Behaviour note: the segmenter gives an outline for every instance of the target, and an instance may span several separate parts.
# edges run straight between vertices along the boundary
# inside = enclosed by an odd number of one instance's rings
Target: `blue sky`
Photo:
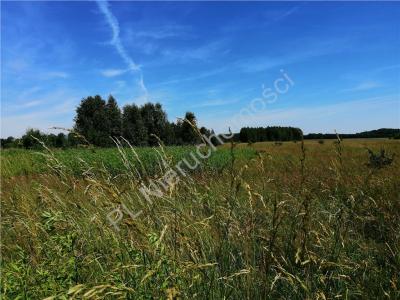
[[[220,132],[226,132],[229,125],[236,131],[242,126],[290,125],[300,127],[306,132],[355,132],[385,127],[400,127],[400,3],[364,2],[163,2],[2,2],[1,38],[2,86],[1,100],[2,136],[20,136],[28,126],[46,131],[54,126],[71,128],[76,106],[84,96],[99,94],[105,98],[111,93],[121,106],[128,103],[160,102],[166,110],[170,120],[175,120],[189,110],[195,112],[200,124]],[[274,81],[282,76],[281,69],[295,82],[288,91],[264,107],[238,119],[234,117],[263,94],[263,89],[274,86]]]

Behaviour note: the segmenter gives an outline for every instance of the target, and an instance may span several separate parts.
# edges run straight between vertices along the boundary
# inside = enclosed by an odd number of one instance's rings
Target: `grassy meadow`
[[[281,144],[272,142],[220,146],[208,159],[201,160],[200,166],[169,187],[162,197],[152,196],[152,202],[146,201],[137,190],[140,185],[161,178],[166,171],[194,151],[195,147],[82,149],[30,151],[18,149],[1,151],[1,299],[8,299],[328,299],[400,299],[400,141],[383,140],[361,140],[286,142]],[[395,154],[393,162],[381,168],[371,167],[367,147],[377,153],[383,147],[389,155]],[[116,230],[106,217],[121,204],[141,214],[135,219],[125,212]]]

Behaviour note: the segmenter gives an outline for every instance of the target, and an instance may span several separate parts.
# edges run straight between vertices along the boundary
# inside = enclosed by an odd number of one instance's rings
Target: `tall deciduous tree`
[[[106,107],[106,103],[99,95],[93,96],[95,97],[90,96],[82,100],[76,111],[75,124],[75,129],[78,133],[82,135],[91,143],[98,146],[106,146],[110,144],[110,138],[109,136],[110,132],[108,124],[107,112]]]
[[[150,103],[146,103],[140,108],[143,122],[147,130],[148,134],[148,145],[157,145],[158,143],[157,139],[151,136],[152,134],[155,135],[163,141],[165,137],[165,130],[168,122],[167,120],[167,116],[165,112],[162,108],[161,104],[157,103],[156,104]]]
[[[36,129],[28,129],[25,134],[21,137],[23,147],[27,149],[36,149],[41,148],[41,143],[39,142],[46,142],[46,135]]]
[[[142,118],[141,109],[137,105],[133,104],[124,106],[123,110],[122,121],[122,133],[125,138],[133,145],[138,146],[143,146],[147,145],[148,137],[147,130],[145,126]]]

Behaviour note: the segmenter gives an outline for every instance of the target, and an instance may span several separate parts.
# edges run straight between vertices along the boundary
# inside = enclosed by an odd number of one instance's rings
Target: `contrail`
[[[112,31],[112,39],[110,42],[116,49],[118,53],[121,57],[128,67],[128,70],[132,71],[139,72],[140,76],[138,83],[141,89],[144,94],[145,98],[148,98],[148,91],[145,85],[143,80],[143,76],[140,65],[136,64],[132,58],[129,55],[124,47],[121,42],[120,36],[120,30],[119,23],[117,19],[110,10],[108,0],[96,0],[97,4],[100,10],[103,14],[106,20]]]

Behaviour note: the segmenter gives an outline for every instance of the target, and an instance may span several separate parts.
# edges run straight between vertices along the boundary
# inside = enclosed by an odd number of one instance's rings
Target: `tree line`
[[[303,134],[301,129],[293,127],[270,126],[268,127],[245,127],[240,130],[239,135],[239,141],[247,143],[252,142],[252,143],[256,142],[269,141],[297,141],[302,139]]]
[[[215,135],[213,131],[204,127],[198,128],[196,118],[193,112],[186,112],[185,116],[176,122],[168,121],[167,115],[160,103],[147,103],[140,106],[133,104],[127,104],[121,110],[114,97],[110,95],[107,100],[102,99],[99,95],[83,98],[76,109],[73,129],[67,134],[62,133],[56,134],[46,134],[36,129],[28,129],[24,135],[20,138],[9,137],[1,140],[1,148],[11,148],[22,147],[28,149],[41,148],[41,141],[49,147],[58,148],[64,148],[75,147],[82,144],[89,144],[99,147],[110,147],[115,146],[113,139],[123,137],[133,146],[154,146],[159,144],[160,140],[166,145],[189,145],[201,143],[200,133],[207,136]],[[267,126],[269,127],[247,127],[241,128],[240,132],[233,135],[232,140],[236,142],[250,143],[266,141],[297,141],[303,139],[333,139],[337,138],[336,134],[311,133],[303,136],[302,129],[293,127]],[[390,129],[385,128],[353,134],[340,134],[340,138],[400,138],[400,129]],[[213,143],[217,142],[217,138],[213,138]]]
[[[99,147],[111,147],[116,145],[113,139],[122,137],[128,141],[132,146],[153,146],[158,145],[161,140],[164,145],[187,145],[201,143],[200,133],[208,136],[214,133],[204,127],[197,128],[197,120],[193,112],[186,112],[185,116],[176,122],[172,122],[168,121],[167,115],[160,103],[147,103],[141,106],[134,104],[129,104],[120,109],[114,97],[110,95],[106,101],[97,95],[83,98],[76,109],[73,130],[66,134],[62,133],[56,134],[46,134],[36,129],[28,129],[21,139],[15,139],[13,136],[6,139],[1,139],[1,148],[21,147],[29,149],[40,148],[43,141],[48,147],[63,148],[74,147],[80,144],[90,144]]]
[[[15,138],[11,136],[5,139],[1,139],[1,148],[16,148],[35,149],[41,147],[41,142],[50,147],[55,148],[64,148],[76,146],[78,144],[78,140],[71,134],[67,135],[63,133],[56,134],[46,134],[36,129],[28,129],[24,135],[20,138]]]
[[[352,134],[339,134],[340,138],[344,139],[349,138],[385,138],[400,139],[400,129],[382,128],[380,129],[374,130],[361,132]],[[333,133],[309,133],[311,134],[304,135],[304,139],[337,139],[337,134]]]

